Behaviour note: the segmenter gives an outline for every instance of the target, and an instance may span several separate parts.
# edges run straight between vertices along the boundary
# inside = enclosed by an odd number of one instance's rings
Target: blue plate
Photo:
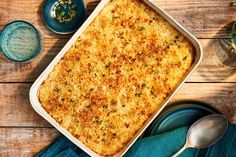
[[[7,58],[13,61],[19,62],[23,62],[28,61],[34,58],[39,55],[42,49],[42,42],[40,33],[37,30],[33,25],[25,21],[15,21],[6,25],[3,29],[0,34],[0,49]]]
[[[211,114],[220,113],[216,109],[210,106],[210,104],[201,101],[191,100],[183,100],[181,101],[177,101],[172,103],[168,105],[167,106],[162,113],[158,116],[147,130],[144,136],[148,136],[160,134],[166,132],[185,126],[189,126],[199,119],[207,115]]]
[[[55,32],[55,33],[62,34],[67,34],[75,32],[82,24],[84,21],[86,17],[86,9],[83,0],[45,0],[45,3],[43,9],[43,18],[48,28]]]
[[[163,111],[154,121],[150,126],[145,132],[143,136],[144,137],[146,137],[160,134],[185,126],[189,126],[195,122],[199,119],[205,116],[212,114],[220,113],[219,111],[214,108],[209,104],[201,101],[195,100],[179,100],[181,101],[176,101],[167,105],[167,106]],[[207,148],[203,149],[199,149],[198,152],[198,157],[202,157],[206,156],[207,150]]]

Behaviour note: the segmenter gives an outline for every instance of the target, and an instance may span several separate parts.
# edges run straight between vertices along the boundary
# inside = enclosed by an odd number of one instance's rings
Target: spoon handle
[[[180,150],[170,157],[176,157],[180,154],[188,147],[186,143]]]

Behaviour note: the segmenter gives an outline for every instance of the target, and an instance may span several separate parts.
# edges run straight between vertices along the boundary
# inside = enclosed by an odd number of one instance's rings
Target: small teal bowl
[[[0,33],[0,49],[4,56],[6,56],[9,60],[17,62],[24,62],[29,61],[35,58],[39,55],[42,50],[42,41],[41,36],[37,29],[31,24],[25,21],[14,21],[6,25]]]
[[[61,34],[69,34],[75,32],[83,23],[86,17],[86,8],[83,0],[45,0],[44,6],[43,9],[43,18],[45,23],[49,29],[56,33]]]

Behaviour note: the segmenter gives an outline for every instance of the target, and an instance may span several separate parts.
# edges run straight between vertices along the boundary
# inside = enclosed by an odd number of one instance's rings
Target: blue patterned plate
[[[0,37],[0,49],[7,58],[13,61],[20,62],[24,62],[33,59],[40,54],[42,47],[42,42],[40,33],[37,30],[33,25],[25,21],[15,21],[6,25],[1,32]]]
[[[52,30],[54,32],[60,34],[67,34],[75,32],[82,24],[84,21],[86,17],[86,9],[83,0],[45,0],[45,3],[43,9],[43,18],[48,28]]]

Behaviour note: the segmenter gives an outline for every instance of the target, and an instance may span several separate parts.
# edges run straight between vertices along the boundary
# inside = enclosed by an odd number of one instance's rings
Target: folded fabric
[[[188,127],[179,128],[159,135],[149,136],[150,137],[143,138],[137,141],[124,156],[127,157],[169,157],[179,150],[184,144]],[[236,125],[230,124],[224,136],[215,144],[210,147],[203,150],[193,149],[195,148],[190,148],[184,151],[179,157],[236,157]],[[43,150],[43,151],[36,155],[36,157],[88,157],[88,155],[75,145],[71,142],[65,137],[61,136],[52,144]]]

